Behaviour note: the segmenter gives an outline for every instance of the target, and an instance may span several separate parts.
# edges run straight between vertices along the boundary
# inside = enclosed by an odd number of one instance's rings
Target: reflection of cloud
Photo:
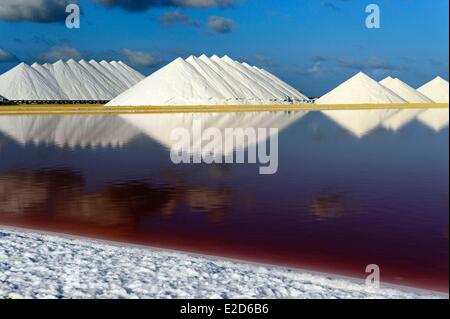
[[[149,215],[172,215],[179,208],[188,208],[188,212],[194,213],[199,212],[205,214],[211,222],[216,222],[222,220],[228,215],[232,193],[230,189],[222,187],[217,188],[202,186],[187,187],[154,186],[146,182],[128,182],[110,185],[94,192],[85,192],[83,178],[78,174],[68,171],[41,171],[37,170],[11,173],[0,176],[0,219],[15,220],[21,223],[26,223],[29,218],[37,218],[44,223],[61,224],[85,227],[108,227],[113,226],[137,229],[142,218]]]
[[[228,214],[229,207],[228,206],[230,201],[231,195],[231,191],[225,188],[223,189],[216,189],[212,190],[200,188],[198,189],[191,189],[186,191],[183,198],[184,202],[185,200],[194,212],[200,212],[207,213],[208,218],[213,222],[218,222],[223,220]]]
[[[0,176],[0,214],[24,214],[30,209],[44,205],[47,205],[52,202],[51,197],[57,192],[60,197],[65,198],[74,188],[81,189],[82,180],[80,176],[71,172],[55,171],[39,171],[37,172],[15,172]],[[65,187],[60,188],[61,184]]]
[[[322,219],[327,219],[339,217],[344,213],[344,198],[345,194],[338,192],[324,191],[326,192],[320,192],[314,195],[310,205],[310,210],[313,214]]]

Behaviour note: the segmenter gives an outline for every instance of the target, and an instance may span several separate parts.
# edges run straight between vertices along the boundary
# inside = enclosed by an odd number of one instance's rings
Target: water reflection
[[[30,143],[39,144],[52,144],[63,147],[67,146],[72,148],[77,147],[118,147],[122,146],[130,141],[141,132],[117,116],[79,116],[6,116],[0,117],[0,131],[22,145]]]
[[[427,110],[419,109],[405,109],[399,110],[395,109],[379,110],[339,110],[323,111],[324,114],[339,125],[349,131],[357,137],[362,138],[374,130],[382,126],[393,131],[397,131],[404,127],[416,119],[436,131],[438,131],[448,126],[449,122],[449,111],[447,107],[442,109],[431,109]]]
[[[218,128],[226,138],[227,133],[226,128],[277,128],[281,132],[293,124],[298,122],[310,112],[305,112],[211,113],[148,114],[107,115],[91,116],[0,116],[0,133],[5,134],[0,139],[0,143],[5,143],[6,136],[23,145],[31,143],[36,144],[51,144],[63,147],[99,148],[112,147],[121,147],[128,143],[140,134],[144,134],[167,148],[171,148],[176,143],[169,137],[174,128],[185,128],[193,134],[192,130],[194,121],[199,121],[203,128]],[[435,131],[439,131],[448,126],[449,122],[449,112],[447,107],[439,109],[398,109],[376,110],[329,110],[320,112],[341,127],[352,133],[355,137],[362,138],[380,126],[396,132],[415,120],[427,126]],[[246,139],[238,140],[234,147],[240,149],[251,147]],[[193,152],[199,151],[201,147],[201,141],[196,140],[193,145]],[[226,148],[222,150],[224,154],[231,153],[234,149]]]
[[[225,187],[193,187],[188,189],[175,186],[154,186],[145,182],[128,182],[110,185],[94,192],[86,192],[83,177],[74,172],[54,170],[16,172],[0,175],[0,216],[8,219],[34,217],[38,216],[52,222],[62,219],[65,223],[71,222],[79,225],[83,224],[95,225],[103,227],[118,226],[134,229],[140,229],[139,222],[146,216],[157,214],[171,215],[181,206],[186,205],[191,212],[207,214],[211,221],[219,221],[226,218],[232,191]]]
[[[421,122],[432,129],[437,132],[448,126],[449,122],[449,110],[447,109],[429,109],[419,114],[418,118],[420,122]]]
[[[257,140],[251,141],[245,138],[241,139],[237,138],[235,144],[227,144],[222,142],[228,138],[232,131],[226,129],[241,128],[252,128],[256,130],[260,128],[278,128],[279,133],[304,116],[309,112],[265,112],[251,113],[193,113],[175,114],[121,115],[123,119],[166,147],[170,149],[176,146],[177,150],[190,149],[191,153],[202,153],[202,143],[204,143],[201,138],[191,141],[192,145],[187,145],[181,144],[171,138],[171,134],[174,129],[181,128],[186,129],[190,134],[190,136],[195,136],[194,127],[194,121],[200,124],[203,129],[210,128],[214,128],[218,129],[223,137],[221,146],[215,149],[221,149],[223,155],[229,154],[238,149],[246,149],[254,145],[250,144],[262,142],[261,135],[257,135]],[[266,135],[262,138],[269,139],[270,135]]]
[[[448,234],[442,231],[448,224],[448,130],[448,109],[390,110],[301,112],[145,114],[98,116],[0,116],[0,224],[23,226],[188,250],[355,275],[360,275],[366,264],[375,262],[382,267],[385,279],[401,284],[411,283],[448,289]],[[225,137],[227,128],[279,128],[279,171],[273,176],[261,176],[252,164],[196,164],[176,165],[171,162],[168,149],[174,145],[170,138],[171,129],[181,127],[190,130],[194,121],[200,121],[203,127],[216,127]],[[237,142],[237,147],[247,149],[254,146],[246,140]],[[382,129],[384,134],[370,134]],[[223,150],[225,154],[234,151],[229,148]]]
[[[339,192],[328,189],[314,194],[310,207],[311,212],[317,216],[322,219],[330,219],[337,218],[343,215],[345,211],[345,206],[346,194],[342,192]]]

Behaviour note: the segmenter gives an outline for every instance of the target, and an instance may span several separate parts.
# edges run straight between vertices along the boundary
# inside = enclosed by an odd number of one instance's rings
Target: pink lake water
[[[383,282],[448,291],[449,215],[449,170],[448,109],[440,110],[402,110],[271,113],[220,113],[77,116],[0,116],[0,224],[135,243],[321,271],[364,278],[366,265],[378,264]],[[216,127],[223,133],[226,127],[278,128],[278,171],[272,175],[259,175],[259,164],[173,164],[168,150],[172,147],[167,132],[176,127],[189,128],[194,119],[206,127]],[[255,147],[248,143],[245,147],[247,153]]]

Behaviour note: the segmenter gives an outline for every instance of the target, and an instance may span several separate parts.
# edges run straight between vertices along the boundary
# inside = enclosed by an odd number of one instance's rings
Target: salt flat
[[[59,235],[37,233],[5,229],[0,229],[0,298],[448,298],[448,295],[425,291],[391,288],[371,289],[361,283],[348,279],[321,274],[303,272],[263,265],[252,264],[176,252],[131,246],[122,246],[85,239],[63,237]]]

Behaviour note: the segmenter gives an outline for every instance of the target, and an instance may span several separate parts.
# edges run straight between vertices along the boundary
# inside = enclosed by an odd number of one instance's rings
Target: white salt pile
[[[449,82],[438,76],[434,79],[417,89],[421,93],[437,103],[449,103]]]
[[[18,100],[22,99],[33,100],[63,100],[67,99],[64,93],[56,87],[50,82],[46,80],[46,77],[33,68],[24,63],[22,63],[0,76],[0,94],[11,100]]]
[[[145,77],[122,62],[117,62],[113,61],[109,63],[103,60],[100,64],[93,60],[89,62],[82,60],[78,62],[71,60],[65,62],[61,60],[51,64],[42,64],[34,63],[31,67],[24,63],[22,63],[0,76],[0,94],[11,100],[109,100],[120,94],[144,78]]]
[[[315,104],[386,104],[397,103],[395,104],[407,103],[406,101],[390,90],[368,76],[362,72],[360,72],[317,100]]]
[[[259,105],[305,103],[309,99],[295,89],[264,70],[242,63],[233,60],[227,56],[220,58],[214,55],[210,58],[203,55],[199,57],[192,56],[185,60],[179,58],[175,60],[111,101],[106,105],[115,106],[159,106],[170,105],[174,106],[185,105]]]
[[[393,78],[389,76],[380,82],[380,84],[389,89],[409,103],[433,103],[433,101],[404,82],[397,78]]]

